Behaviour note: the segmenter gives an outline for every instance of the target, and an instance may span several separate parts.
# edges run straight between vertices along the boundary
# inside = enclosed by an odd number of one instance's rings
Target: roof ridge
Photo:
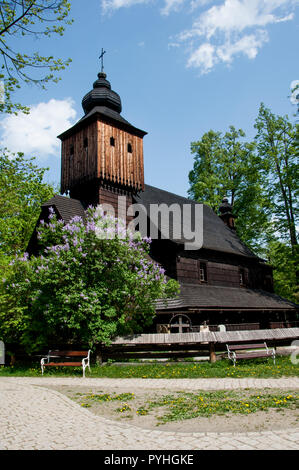
[[[197,204],[201,204],[205,205],[206,204],[200,203],[198,203],[198,202],[191,199],[189,199],[184,196],[182,196],[164,189],[158,188],[158,187],[147,184],[145,184],[145,187],[147,187],[158,190],[159,191],[164,191],[162,192],[167,193],[176,197],[178,197],[192,203]]]
[[[50,202],[51,204],[51,200],[52,201],[56,198],[58,198],[70,201],[74,201],[79,202],[82,206],[82,202],[78,199],[72,198],[58,194],[55,194],[54,196],[43,204],[42,205],[42,206],[49,205]]]

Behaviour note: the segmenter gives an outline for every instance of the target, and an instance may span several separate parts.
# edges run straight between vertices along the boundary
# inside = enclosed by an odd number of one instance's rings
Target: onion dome
[[[85,95],[82,101],[82,106],[86,115],[94,108],[99,106],[108,108],[121,114],[122,108],[121,99],[117,93],[111,90],[111,86],[110,82],[106,79],[106,75],[103,71],[98,74],[98,80],[93,84],[93,88],[90,92]]]

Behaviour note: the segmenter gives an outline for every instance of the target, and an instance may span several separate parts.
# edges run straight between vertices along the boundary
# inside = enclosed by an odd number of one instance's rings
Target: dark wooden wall
[[[136,190],[144,189],[144,176],[143,153],[143,139],[139,137],[105,122],[97,121],[98,150],[98,177],[105,179],[118,184],[134,188]],[[111,136],[115,142],[115,146],[111,146],[110,141]],[[132,153],[128,152],[128,144],[132,145]]]
[[[88,124],[82,129],[75,129],[73,134],[62,141],[61,192],[63,193],[76,187],[80,184],[97,179],[105,180],[120,186],[130,188],[135,191],[144,189],[143,139],[104,121],[98,120]],[[114,147],[111,145],[110,140],[113,136],[115,143]],[[132,152],[128,152],[128,143],[132,148]],[[87,140],[88,146],[84,146]]]
[[[75,133],[62,142],[61,184],[61,193],[63,194],[68,190],[70,190],[79,183],[89,181],[95,179],[97,176],[97,156],[98,152],[97,135],[97,123],[93,122]],[[88,139],[88,147],[87,152],[84,148],[84,143],[85,139]],[[73,155],[71,155],[71,150],[73,147]]]
[[[214,285],[232,287],[241,287],[240,282],[240,270],[243,270],[244,276],[244,283],[242,287],[246,287],[256,289],[262,289],[273,293],[273,282],[272,267],[262,262],[257,258],[248,258],[227,253],[223,253],[204,249],[193,251],[185,251],[179,248],[174,242],[158,241],[152,241],[151,256],[165,267],[167,275],[174,278],[183,283],[200,284],[200,262],[206,263],[207,271],[207,285]]]

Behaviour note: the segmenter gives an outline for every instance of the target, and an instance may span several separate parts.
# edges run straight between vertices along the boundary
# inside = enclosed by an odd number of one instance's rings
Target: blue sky
[[[24,85],[14,98],[31,107],[30,116],[3,116],[0,122],[0,143],[13,151],[24,151],[27,156],[36,156],[40,165],[50,167],[48,179],[58,184],[60,177],[60,142],[56,137],[83,116],[81,104],[82,98],[91,88],[100,69],[99,54],[103,46],[107,52],[105,59],[105,71],[113,89],[120,94],[123,106],[122,115],[135,126],[149,132],[144,141],[146,183],[183,195],[188,193],[188,174],[194,164],[190,151],[190,143],[199,139],[210,129],[224,132],[232,125],[245,131],[249,140],[254,137],[254,123],[260,103],[264,102],[276,114],[287,114],[293,119],[295,108],[289,97],[291,82],[299,79],[298,60],[298,0],[72,0],[72,15],[75,24],[68,27],[64,36],[42,40],[22,39],[21,47],[64,58],[72,57],[72,63],[61,75],[62,80],[57,84],[52,84],[44,91],[36,87]]]

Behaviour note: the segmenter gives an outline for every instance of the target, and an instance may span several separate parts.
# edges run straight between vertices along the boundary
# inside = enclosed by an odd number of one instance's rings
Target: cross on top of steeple
[[[107,52],[103,50],[105,49],[102,48],[101,55],[100,54],[99,58],[101,61],[101,73],[104,73],[104,54]]]

